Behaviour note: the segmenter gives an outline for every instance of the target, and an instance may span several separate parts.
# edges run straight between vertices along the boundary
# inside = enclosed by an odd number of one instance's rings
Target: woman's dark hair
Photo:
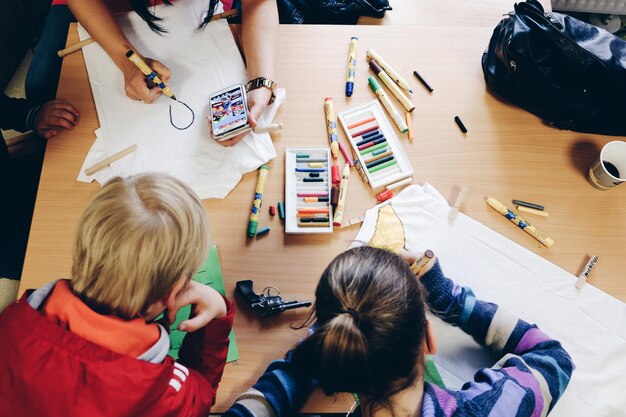
[[[372,407],[388,404],[388,399],[394,394],[410,386],[422,372],[426,323],[424,289],[406,263],[398,256],[385,250],[365,246],[349,250],[335,258],[323,273],[317,287],[315,308],[301,327],[306,327],[317,319],[317,327],[311,335],[295,348],[292,362],[319,381],[321,387],[326,393],[349,392],[364,394]]]
[[[167,30],[159,24],[163,19],[157,16],[152,12],[150,10],[151,0],[128,0],[133,9],[147,24],[153,32],[160,34],[167,33]],[[210,21],[213,16],[214,10],[220,0],[209,0],[209,5],[206,16],[198,28],[200,29],[205,27]],[[171,0],[162,0],[165,5],[172,5]]]

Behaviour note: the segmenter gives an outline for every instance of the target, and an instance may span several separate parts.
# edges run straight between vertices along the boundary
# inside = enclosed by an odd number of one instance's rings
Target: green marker
[[[376,79],[372,75],[368,79],[369,84],[372,90],[374,91],[392,119],[398,128],[402,133],[406,133],[408,131],[408,127],[406,124],[404,119],[386,95],[384,91]]]

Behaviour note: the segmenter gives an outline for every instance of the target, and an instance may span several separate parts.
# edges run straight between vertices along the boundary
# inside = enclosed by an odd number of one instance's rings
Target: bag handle
[[[528,0],[523,3],[515,4],[515,10],[517,14],[524,15],[532,18],[525,23],[531,22],[539,29],[545,29],[548,34],[554,43],[558,45],[563,39],[583,56],[589,59],[602,67],[607,74],[615,81],[615,77],[604,63],[591,53],[583,48],[560,30],[563,28],[560,23],[551,17],[550,13],[543,12],[543,8],[537,0]],[[545,25],[540,25],[540,22]]]

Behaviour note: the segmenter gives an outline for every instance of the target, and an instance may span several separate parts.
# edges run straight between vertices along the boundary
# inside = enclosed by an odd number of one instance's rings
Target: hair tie
[[[358,327],[360,321],[360,317],[359,313],[355,310],[351,308],[348,308],[343,311],[344,314],[349,314],[355,322]]]

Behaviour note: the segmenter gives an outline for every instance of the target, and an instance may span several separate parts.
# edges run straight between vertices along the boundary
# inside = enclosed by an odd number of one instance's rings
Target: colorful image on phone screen
[[[245,103],[243,95],[244,93],[241,87],[237,86],[229,90],[212,97],[211,98],[211,112],[213,131],[214,135],[218,136],[238,128],[247,124],[247,116]]]

